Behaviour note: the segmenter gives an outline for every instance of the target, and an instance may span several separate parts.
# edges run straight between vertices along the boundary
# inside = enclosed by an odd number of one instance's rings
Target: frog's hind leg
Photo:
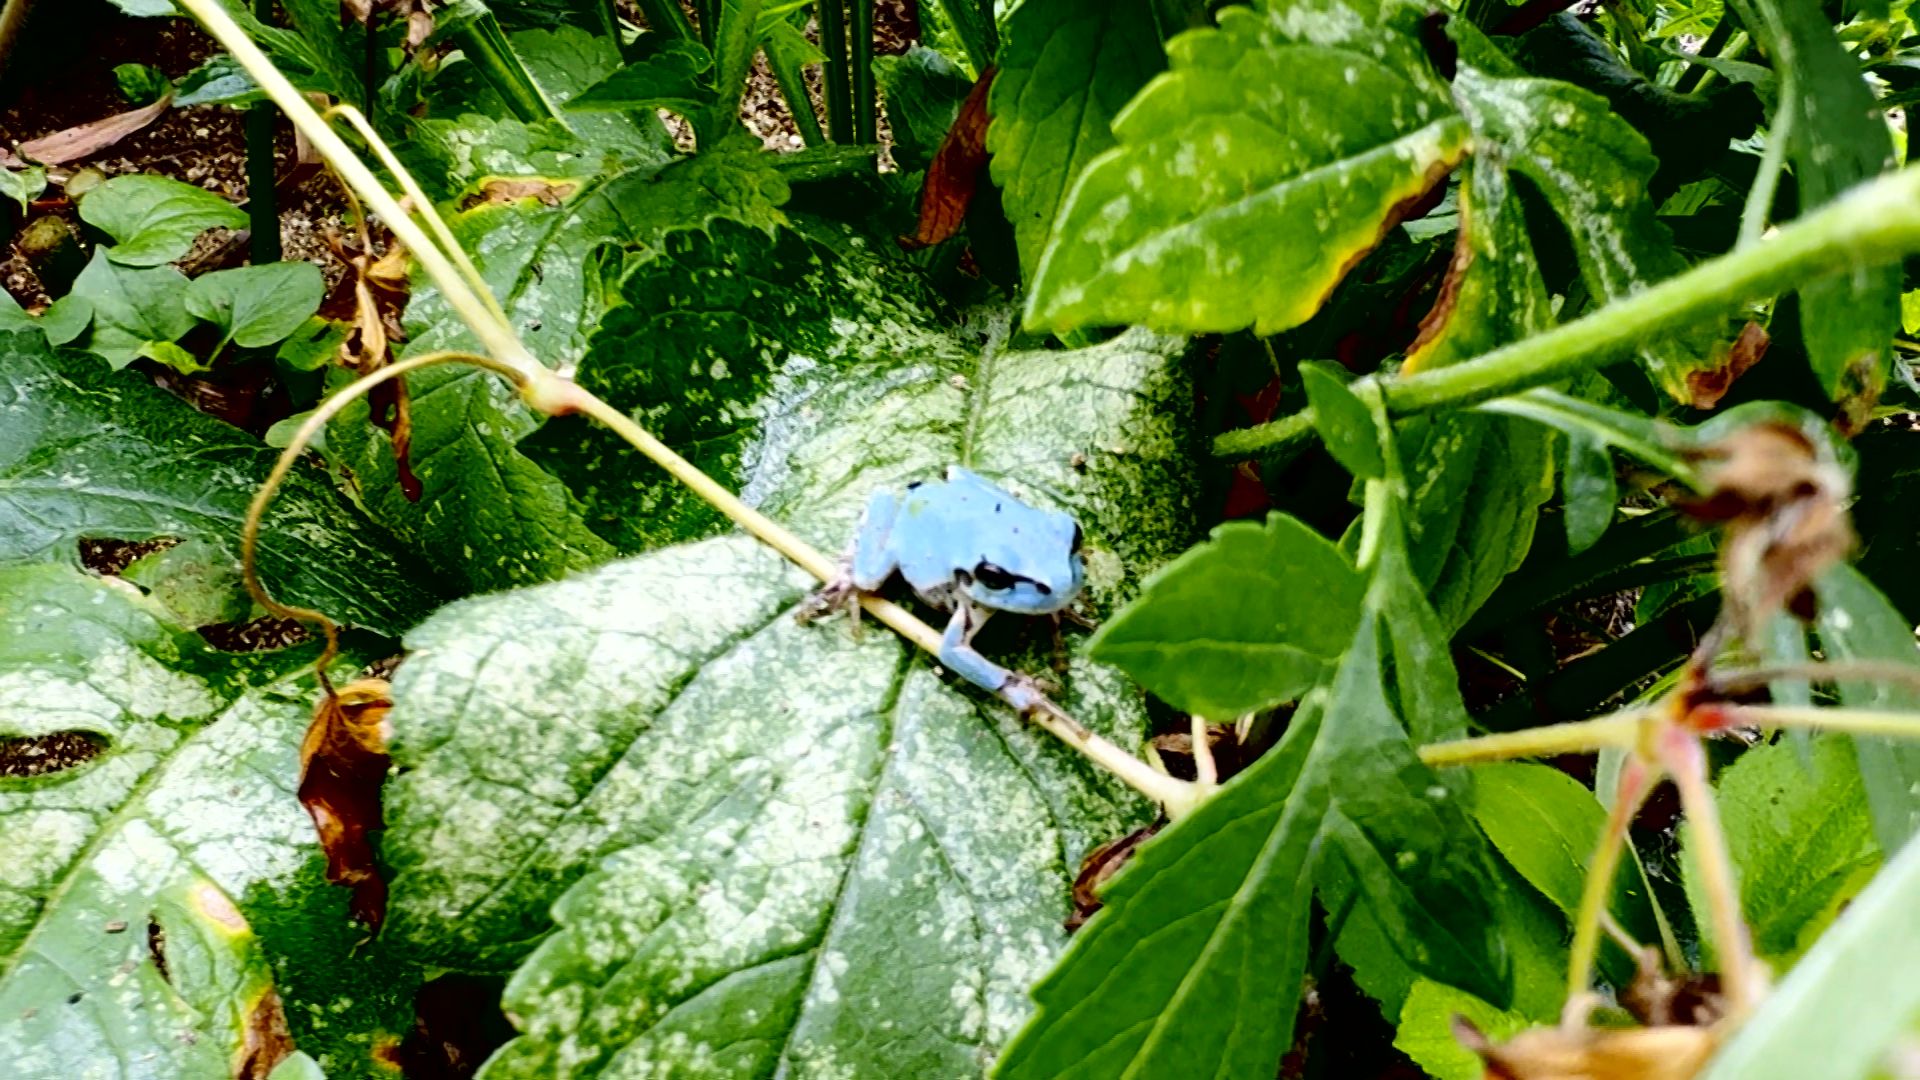
[[[976,607],[962,595],[957,602],[954,614],[944,631],[938,656],[941,663],[976,685],[1000,695],[1011,703],[1024,715],[1039,707],[1046,697],[1042,688],[1033,678],[998,666],[971,646],[971,639],[991,614],[991,610]]]
[[[898,495],[883,489],[871,497],[849,551],[842,557],[837,575],[802,603],[795,617],[805,624],[842,608],[849,610],[853,634],[858,635],[860,610],[858,600],[859,594],[877,591],[898,568],[898,560],[888,542],[900,505]]]

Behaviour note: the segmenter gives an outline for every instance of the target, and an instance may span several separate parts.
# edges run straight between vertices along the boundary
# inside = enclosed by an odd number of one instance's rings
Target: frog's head
[[[1084,584],[1085,566],[1081,551],[1083,535],[1077,523],[1067,514],[1032,510],[1021,516],[1016,527],[988,532],[980,560],[959,575],[968,596],[982,607],[1028,615],[1050,614],[1068,608]]]

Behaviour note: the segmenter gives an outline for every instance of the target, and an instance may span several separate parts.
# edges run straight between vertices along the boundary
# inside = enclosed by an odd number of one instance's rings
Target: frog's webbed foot
[[[976,685],[1000,695],[1024,715],[1036,710],[1055,687],[1031,676],[1009,670],[994,663],[971,646],[971,639],[990,614],[990,610],[975,608],[962,597],[943,635],[938,657],[942,664]]]
[[[1062,621],[1070,623],[1076,626],[1090,631],[1098,629],[1098,625],[1093,618],[1083,612],[1076,606],[1070,606],[1061,610],[1055,614],[1056,625]]]

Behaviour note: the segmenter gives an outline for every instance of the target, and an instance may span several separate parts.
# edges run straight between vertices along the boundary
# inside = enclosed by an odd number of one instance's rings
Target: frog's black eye
[[[974,568],[973,576],[981,584],[992,591],[1003,591],[1013,587],[1017,579],[1013,574],[989,562],[982,561]]]
[[[1083,549],[1084,541],[1084,535],[1080,526],[1076,522],[1072,539],[1070,551],[1073,553],[1078,553]]]

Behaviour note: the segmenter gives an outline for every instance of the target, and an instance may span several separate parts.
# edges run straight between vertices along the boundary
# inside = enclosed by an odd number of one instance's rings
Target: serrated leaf
[[[1920,844],[1910,844],[1882,870],[1817,944],[1769,995],[1700,1075],[1700,1080],[1795,1080],[1816,1075],[1826,1080],[1861,1080],[1877,1073],[1892,1045],[1910,1031],[1920,1003],[1920,981],[1911,976],[1920,961],[1920,926],[1912,916],[1920,897]]]
[[[1520,173],[1538,188],[1568,231],[1585,285],[1598,301],[1611,301],[1633,294],[1686,268],[1645,189],[1658,163],[1642,136],[1611,110],[1603,98],[1557,80],[1497,77],[1463,66],[1454,83],[1455,97],[1473,129],[1476,142],[1487,144],[1507,171]],[[1699,333],[1667,335],[1640,346],[1637,357],[1650,376],[1678,402],[1693,401],[1687,375],[1712,365],[1710,350]],[[1476,168],[1473,175],[1488,203],[1496,189],[1504,196],[1506,184],[1494,185],[1495,169]],[[1519,234],[1499,238],[1516,249]],[[1494,261],[1515,256],[1489,252]],[[1516,206],[1503,212],[1518,216]]]
[[[237,557],[240,526],[250,501],[278,455],[249,434],[198,412],[142,379],[109,371],[92,355],[50,351],[38,334],[0,335],[0,513],[0,562],[75,561],[82,537],[204,539]],[[387,551],[390,541],[339,496],[319,470],[302,466],[292,470],[264,521],[259,552],[261,575],[276,596],[382,632],[397,634],[438,601],[431,578],[412,562]]]
[[[1464,1017],[1493,1042],[1502,1042],[1530,1026],[1529,1017],[1497,1008],[1468,993],[1424,978],[1413,985],[1399,1019],[1393,1044],[1435,1080],[1483,1080],[1487,1068],[1478,1055],[1461,1044],[1454,1034],[1455,1017]]]
[[[795,626],[791,611],[811,583],[760,544],[736,536],[672,546],[566,581],[452,606],[418,630],[396,682],[386,856],[395,870],[387,933],[450,966],[498,970],[519,963],[506,997],[524,1032],[487,1066],[490,1076],[602,1075],[621,1068],[813,1075],[965,1075],[975,1073],[1026,1014],[1025,989],[1063,945],[1069,883],[1082,852],[1143,822],[1145,807],[1107,778],[886,634],[852,639],[843,625]],[[1190,394],[1175,343],[1138,334],[1080,352],[1004,352],[999,338],[919,312],[907,328],[866,322],[858,290],[880,286],[859,267],[828,266],[824,283],[845,323],[827,349],[771,357],[777,376],[757,400],[728,404],[762,437],[746,497],[820,546],[845,544],[870,493],[964,463],[1038,503],[1070,508],[1086,528],[1092,599],[1100,605],[1182,543],[1192,520],[1185,445],[1165,417]],[[1071,659],[1062,704],[1125,745],[1141,737],[1145,702],[1114,671]],[[1045,650],[1013,651],[1021,621],[1007,617],[978,639],[983,650],[1021,669],[1045,664]]]
[[[769,395],[789,392],[789,356],[812,356],[829,365],[888,356],[915,357],[963,371],[972,365],[971,347],[945,331],[927,332],[928,311],[936,302],[919,278],[843,233],[781,229],[771,239],[746,226],[721,221],[705,232],[670,235],[661,254],[635,268],[621,288],[622,304],[609,313],[579,369],[580,383],[639,419],[694,463],[737,491],[754,487],[761,420],[755,415]],[[618,549],[632,551],[704,535],[726,526],[717,512],[608,434],[551,426],[529,444],[530,453],[564,479],[586,504],[588,523]],[[865,335],[849,335],[849,323],[864,328]]]
[[[183,302],[189,280],[171,265],[134,268],[115,264],[104,250],[96,250],[91,260],[75,279],[71,296],[81,299],[91,311],[90,332],[83,342],[84,347],[103,358],[117,370],[137,359],[150,342],[173,342],[195,325]]]
[[[1355,888],[1404,964],[1502,1005],[1511,997],[1510,970],[1493,918],[1494,873],[1490,854],[1467,814],[1458,782],[1446,783],[1419,763],[1411,740],[1463,729],[1465,718],[1439,626],[1412,585],[1395,524],[1381,553],[1357,630],[1331,681],[1297,709],[1282,742],[1206,802],[1143,845],[1105,894],[1106,906],[1081,930],[1068,954],[1034,993],[1041,1011],[1001,1059],[997,1077],[1272,1076],[1289,1043],[1302,986],[1312,894],[1330,881]]]
[[[1794,110],[1791,119],[1775,114],[1771,126],[1785,138],[1799,197],[1798,216],[1804,216],[1854,186],[1894,166],[1892,141],[1885,120],[1855,59],[1834,35],[1833,26],[1820,10],[1781,0],[1734,0],[1733,9],[1771,60],[1782,82],[1780,101]],[[1857,395],[1871,403],[1883,389],[1892,364],[1892,334],[1899,321],[1900,272],[1895,266],[1853,269],[1809,282],[1800,287],[1802,333],[1813,372],[1832,398]]]
[[[1787,971],[1872,877],[1882,860],[1852,748],[1844,736],[1817,736],[1807,751],[1786,742],[1751,749],[1716,778],[1715,796],[1721,810],[1728,853],[1738,871],[1741,903],[1756,955],[1778,971]],[[1702,936],[1703,958],[1715,955],[1709,918],[1689,859],[1688,892]]]
[[[280,262],[210,272],[194,279],[186,288],[185,307],[190,314],[221,328],[223,345],[227,340],[245,348],[259,348],[279,342],[293,333],[317,310],[325,292],[325,283],[319,268],[307,262]]]
[[[1870,582],[1850,565],[1831,569],[1815,583],[1819,606],[1816,629],[1825,656],[1835,660],[1872,660],[1912,665],[1920,662],[1912,626]],[[1899,851],[1920,827],[1920,748],[1911,741],[1881,736],[1855,736],[1853,740],[1881,851]],[[1839,684],[1841,703],[1852,708],[1907,711],[1920,709],[1920,693],[1892,682],[1858,681]]]
[[[1061,205],[1086,164],[1115,144],[1111,121],[1147,82],[1166,67],[1167,59],[1154,21],[1152,0],[1126,0],[1117,4],[1091,0],[1045,0],[1018,6],[1006,20],[1004,42],[994,59],[997,72],[987,105],[994,118],[987,135],[993,181],[1001,187],[1005,211],[1014,228],[1024,280],[1032,282]]]
[[[1103,625],[1091,646],[1094,659],[1117,665],[1159,697],[1185,712],[1225,720],[1296,698],[1323,679],[1326,669],[1352,641],[1366,581],[1338,548],[1292,517],[1273,513],[1262,527],[1245,521],[1216,525],[1209,540],[1158,571],[1143,585],[1142,595]]]
[[[565,107],[571,111],[626,111],[640,109],[663,108],[684,116],[697,115],[715,100],[714,58],[697,42],[683,39],[666,42],[653,55],[622,67],[577,95]]]
[[[1231,7],[1219,12],[1220,28],[1189,31],[1167,42],[1169,65],[1113,121],[1117,146],[1087,165],[1058,215],[1055,233],[1035,272],[1026,315],[1030,325],[1058,332],[1089,325],[1145,324],[1159,330],[1187,332],[1253,329],[1264,336],[1297,325],[1317,311],[1348,268],[1376,245],[1403,205],[1431,189],[1466,153],[1466,131],[1418,45],[1416,9],[1393,0],[1336,0],[1324,8],[1283,0],[1261,10]]]
[[[112,261],[130,267],[151,267],[182,258],[199,234],[212,227],[243,228],[247,223],[246,213],[217,194],[177,180],[151,175],[115,176],[89,191],[79,204],[80,218],[114,239],[114,245],[103,250]]]

